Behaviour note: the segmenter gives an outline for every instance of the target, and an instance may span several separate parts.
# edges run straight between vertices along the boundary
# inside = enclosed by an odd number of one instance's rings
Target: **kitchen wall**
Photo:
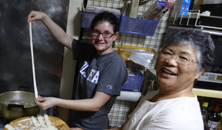
[[[29,26],[27,22],[27,17],[29,13],[33,10],[43,11],[57,23],[62,29],[66,30],[67,13],[65,9],[67,4],[68,4],[67,0],[55,0],[46,2],[45,0],[28,0],[30,1],[22,0],[0,0],[0,12],[1,14],[0,23],[0,86],[1,84],[0,93],[8,91],[27,91],[34,92],[33,81],[33,74],[32,70],[30,45]],[[60,87],[60,83],[63,60],[63,45],[59,44],[53,37],[41,21],[35,21],[35,24],[32,25],[32,38],[34,55],[35,67],[35,72],[36,82],[38,90],[39,95],[44,96],[50,96],[59,97]]]
[[[22,86],[21,91],[25,91],[28,90],[32,92],[34,91],[31,59],[30,44],[29,29],[29,25],[27,22],[27,16],[32,10],[36,10],[44,12],[50,17],[61,27],[65,30],[73,37],[78,34],[72,33],[73,27],[69,26],[70,24],[73,25],[73,22],[78,23],[79,20],[72,20],[73,16],[78,16],[74,13],[80,12],[75,8],[70,8],[75,10],[70,12],[69,20],[69,24],[67,29],[66,30],[67,18],[67,12],[69,0],[53,0],[49,1],[41,0],[0,0],[0,69],[0,84],[1,86],[0,93],[7,91],[13,91],[20,90],[18,86]],[[49,96],[67,98],[71,97],[70,89],[74,86],[72,85],[74,77],[74,68],[75,63],[72,59],[71,52],[65,48],[65,53],[64,50],[64,46],[57,42],[53,37],[45,26],[41,21],[35,21],[35,24],[32,25],[32,36],[34,56],[36,77],[37,86],[39,95],[44,96]],[[73,4],[74,0],[71,0],[73,7],[77,5],[81,5],[81,2],[77,4]],[[80,32],[78,29],[76,32]],[[62,115],[66,114],[60,113]]]
[[[64,57],[63,64],[61,81],[60,88],[60,98],[67,99],[71,99],[72,95],[72,91],[74,82],[74,78],[76,61],[73,60],[72,53],[70,50],[65,47],[64,50]],[[83,0],[70,0],[69,6],[67,28],[66,33],[70,36],[76,39],[78,39],[79,34],[80,36],[81,19],[81,15],[79,11],[81,10],[81,5],[83,2]],[[59,107],[58,109],[59,113],[59,118],[60,118],[66,122],[68,119],[68,109],[63,108]]]
[[[202,5],[204,0],[195,0],[194,2],[193,9],[200,9],[199,5],[200,5],[201,3]]]

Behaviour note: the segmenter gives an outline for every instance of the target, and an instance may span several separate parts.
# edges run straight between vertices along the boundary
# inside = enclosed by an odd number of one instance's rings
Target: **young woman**
[[[200,106],[196,96],[192,93],[192,89],[195,81],[205,70],[209,68],[212,62],[213,62],[214,46],[213,42],[209,34],[201,33],[203,32],[195,30],[193,31],[179,31],[169,36],[169,37],[166,41],[158,58],[156,66],[156,74],[158,81],[160,87],[158,91],[154,91],[149,93],[143,97],[134,111],[129,116],[129,118],[121,128],[115,128],[111,130],[204,130],[202,117],[200,110]]]
[[[51,33],[60,43],[64,45],[68,48],[73,51],[73,59],[78,60],[81,66],[80,66],[76,83],[74,88],[72,100],[67,100],[58,98],[50,97],[40,97],[35,100],[36,104],[42,108],[42,109],[46,109],[54,106],[58,106],[70,109],[69,119],[68,124],[71,127],[76,127],[81,128],[85,130],[90,129],[104,129],[108,128],[108,114],[116,98],[120,93],[121,87],[127,79],[127,72],[125,62],[112,48],[113,41],[117,40],[118,34],[118,20],[114,14],[106,12],[100,13],[96,15],[91,24],[90,30],[91,36],[91,44],[81,42],[76,40],[69,36],[57,25],[43,12],[32,11],[28,16],[28,22],[32,22],[32,24],[34,20],[41,20],[45,25]]]

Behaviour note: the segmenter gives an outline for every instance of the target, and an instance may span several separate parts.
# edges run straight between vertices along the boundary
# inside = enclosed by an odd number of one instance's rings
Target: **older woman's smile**
[[[162,72],[166,74],[172,75],[173,76],[177,75],[177,74],[171,71],[164,68],[163,70],[162,68]]]

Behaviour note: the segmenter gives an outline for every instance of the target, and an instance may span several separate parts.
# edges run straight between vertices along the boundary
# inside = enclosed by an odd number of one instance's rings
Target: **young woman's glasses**
[[[103,37],[106,38],[110,38],[115,34],[109,33],[111,32],[106,31],[102,33],[98,32],[100,31],[94,30],[92,30],[90,31],[92,36],[96,36],[97,38],[101,33]]]
[[[161,57],[162,58],[167,59],[174,58],[175,60],[178,64],[186,66],[186,65],[190,65],[192,63],[198,63],[196,62],[195,61],[190,59],[188,56],[184,55],[175,55],[170,51],[166,49],[165,49],[163,50],[162,50],[160,55]]]

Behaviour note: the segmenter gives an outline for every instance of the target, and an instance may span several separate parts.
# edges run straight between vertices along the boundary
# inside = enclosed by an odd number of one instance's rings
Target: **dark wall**
[[[31,10],[35,10],[45,12],[51,18],[60,26],[65,30],[66,30],[68,0],[1,0],[0,3],[0,69],[0,93],[7,91],[21,90],[28,89],[32,92],[34,91],[33,86],[33,79],[31,61],[30,41],[29,32],[29,25],[27,22],[27,17]],[[35,21],[35,23],[32,27],[33,45],[35,65],[36,79],[38,90],[40,95],[45,96],[59,96],[60,83],[62,67],[64,47],[55,40],[41,21]],[[24,87],[18,87],[20,86],[26,86]]]

